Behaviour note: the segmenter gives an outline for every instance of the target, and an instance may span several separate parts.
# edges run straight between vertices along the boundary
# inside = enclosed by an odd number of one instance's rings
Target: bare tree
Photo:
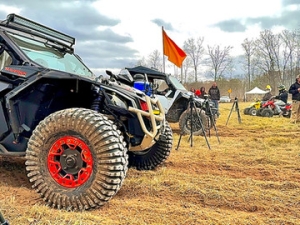
[[[273,32],[269,30],[265,30],[261,32],[259,37],[255,42],[256,47],[257,51],[256,52],[256,56],[260,58],[259,65],[258,65],[264,72],[268,77],[268,83],[274,86],[277,81],[281,81],[280,70],[279,56],[280,48],[280,36],[278,35],[273,34]]]
[[[256,50],[256,46],[253,40],[248,40],[248,38],[246,38],[242,44],[241,44],[244,51],[245,51],[244,55],[246,63],[246,67],[247,75],[246,75],[248,82],[248,87],[250,90],[251,86],[251,79],[253,75],[254,77],[254,72],[256,64],[255,62],[257,62],[254,57],[255,52]]]
[[[183,73],[181,75],[181,80],[183,83],[187,83],[187,81],[189,69],[192,65],[193,64],[192,59],[188,56],[187,56],[184,61],[182,65]]]
[[[281,38],[283,41],[283,67],[282,72],[283,84],[287,84],[287,81],[290,80],[292,74],[292,77],[295,77],[293,73],[292,73],[294,65],[293,58],[294,52],[296,51],[297,47],[297,36],[296,31],[292,31],[284,30],[281,34]],[[290,71],[289,75],[288,73],[287,75],[287,71]]]
[[[142,59],[137,60],[136,65],[137,66],[147,66],[147,62],[145,58],[145,57],[140,58]]]
[[[154,68],[160,70],[158,71],[162,71],[162,59],[160,51],[156,50],[152,52],[148,57],[148,65],[150,68]]]
[[[200,37],[196,40],[193,38],[191,38],[184,42],[184,46],[183,48],[185,52],[190,58],[191,62],[192,61],[195,74],[195,82],[199,81],[198,80],[197,78],[198,72],[198,68],[201,62],[201,59],[204,54],[205,49],[204,49],[203,45],[204,37]]]
[[[213,72],[214,81],[215,81],[221,78],[225,72],[226,70],[230,70],[231,69],[232,59],[230,55],[230,52],[233,47],[231,46],[225,46],[224,49],[221,49],[219,45],[213,47],[208,45],[208,52],[210,59],[210,68]]]
[[[295,54],[295,74],[299,74],[300,72],[300,28],[299,28],[296,33],[297,33],[297,38],[296,42],[297,42]]]

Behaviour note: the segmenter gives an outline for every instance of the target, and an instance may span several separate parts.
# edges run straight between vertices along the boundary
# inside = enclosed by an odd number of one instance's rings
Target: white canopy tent
[[[263,95],[268,91],[261,90],[260,88],[256,87],[251,90],[247,92],[245,92],[245,99],[246,101],[250,99],[247,98],[247,96],[252,95],[252,99],[259,97],[261,98],[261,95]]]

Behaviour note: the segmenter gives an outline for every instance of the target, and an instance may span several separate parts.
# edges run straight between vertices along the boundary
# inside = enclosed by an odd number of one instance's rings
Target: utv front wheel
[[[210,126],[211,128],[213,124],[210,125],[210,121],[209,117],[205,114],[205,111],[198,108],[194,109],[192,109],[192,113],[191,114],[191,109],[188,109],[184,111],[181,115],[179,119],[179,124],[180,130],[182,134],[190,134],[192,131],[195,136],[201,135],[204,135],[203,130],[206,132],[208,131]]]
[[[129,166],[137,169],[138,170],[149,170],[154,169],[158,166],[165,161],[170,154],[171,148],[172,150],[173,138],[172,131],[168,123],[166,122],[165,126],[165,130],[163,134],[161,134],[159,138],[155,144],[150,148],[143,151],[137,152],[130,152],[129,150]]]
[[[127,150],[120,131],[118,131],[111,121],[102,115],[92,110],[73,108],[55,112],[41,121],[34,131],[28,143],[28,147],[26,151],[26,169],[28,172],[29,181],[33,183],[33,187],[43,198],[49,205],[55,208],[62,208],[68,210],[80,210],[98,207],[104,204],[115,195],[120,188],[126,175],[128,168],[128,161]]]

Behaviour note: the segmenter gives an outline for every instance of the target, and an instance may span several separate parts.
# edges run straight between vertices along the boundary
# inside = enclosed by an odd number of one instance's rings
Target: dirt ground
[[[104,206],[99,209],[83,212],[67,212],[54,209],[44,205],[43,201],[32,188],[27,178],[23,158],[0,157],[0,208],[5,218],[13,224],[179,224],[300,224],[300,182],[300,165],[299,160],[300,154],[298,142],[299,130],[299,125],[290,124],[286,118],[261,118],[242,115],[242,124],[238,123],[236,112],[231,115],[228,126],[226,125],[231,105],[221,105],[222,109],[216,130],[212,129],[206,140],[203,136],[183,136],[179,144],[180,131],[177,124],[171,124],[174,136],[173,150],[166,162],[158,168],[152,171],[137,171],[133,169],[129,169],[126,180],[118,193]],[[193,138],[193,147],[191,143],[189,138]],[[175,150],[178,143],[180,148]]]

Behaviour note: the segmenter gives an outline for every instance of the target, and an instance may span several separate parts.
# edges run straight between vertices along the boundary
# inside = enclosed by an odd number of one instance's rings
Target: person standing
[[[210,88],[208,92],[209,95],[211,100],[214,102],[216,110],[217,110],[217,114],[218,116],[220,115],[219,111],[219,107],[220,93],[219,89],[216,82],[214,82]]]
[[[296,76],[296,82],[291,85],[288,92],[291,94],[292,94],[292,105],[291,122],[294,123],[299,122],[300,120],[300,74]]]
[[[206,87],[201,87],[200,90],[200,94],[199,98],[200,98],[204,99],[205,97],[205,95],[207,95],[205,88]]]
[[[198,89],[196,89],[194,93],[196,97],[199,97],[201,94],[200,90]]]

